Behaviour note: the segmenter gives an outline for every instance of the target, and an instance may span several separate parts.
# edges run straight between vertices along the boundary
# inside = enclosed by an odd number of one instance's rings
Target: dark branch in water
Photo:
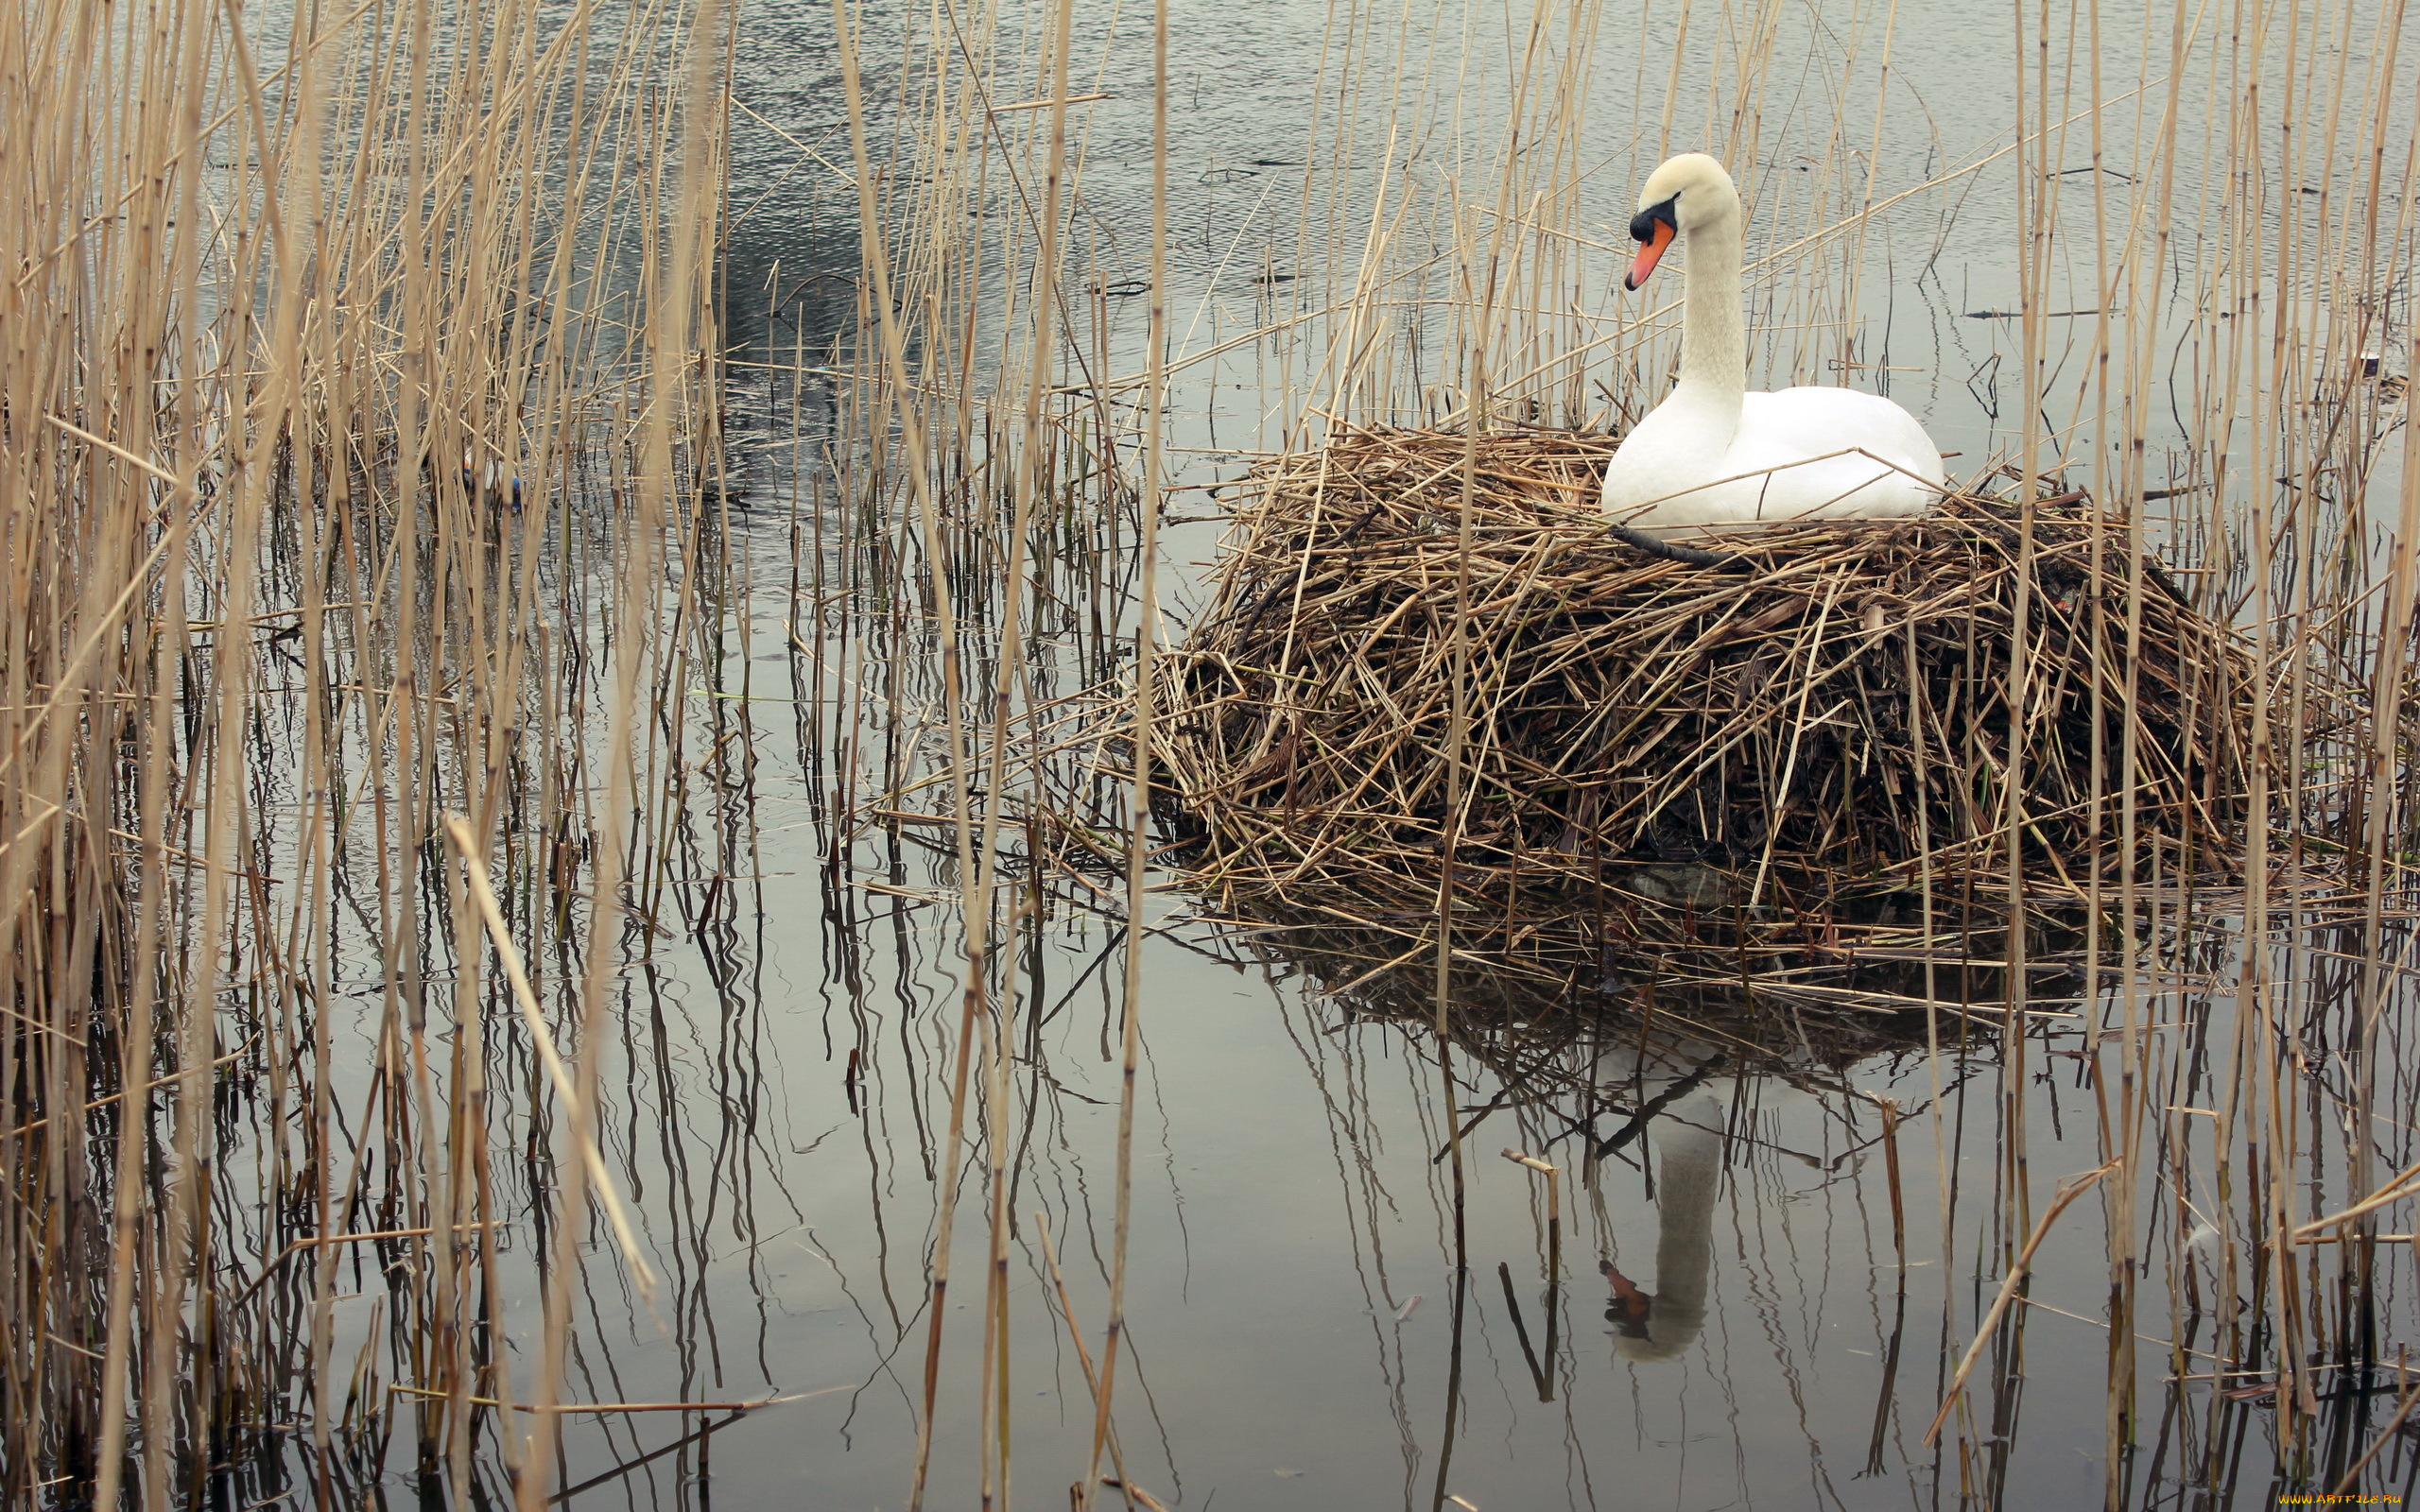
[[[1636,1140],[1655,1116],[1694,1090],[1727,1062],[1727,1055],[1719,1051],[1636,1110],[1621,1129],[1597,1143],[1595,1154],[1597,1159],[1603,1160]]]

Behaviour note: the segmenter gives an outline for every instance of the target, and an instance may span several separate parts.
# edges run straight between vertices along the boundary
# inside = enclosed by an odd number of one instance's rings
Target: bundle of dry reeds
[[[1201,878],[1231,899],[1294,895],[1341,885],[1363,894],[1433,893],[1440,853],[1451,850],[1458,899],[1509,898],[1530,885],[1600,882],[1610,865],[1686,863],[1730,879],[1729,902],[1770,903],[1782,878],[1834,899],[2009,868],[2057,884],[2115,862],[2126,797],[2114,773],[2133,773],[2133,844],[2174,869],[2224,868],[2243,820],[2250,664],[2234,636],[2196,611],[2116,518],[2067,495],[2025,506],[1961,496],[1918,520],[1774,527],[1736,541],[1721,566],[1667,560],[1608,537],[1594,496],[1613,438],[1561,431],[1343,429],[1323,448],[1266,461],[1250,477],[1206,611],[1170,662],[1159,751],[1183,809],[1201,825]],[[1467,667],[1459,730],[1452,687],[1458,653]]]

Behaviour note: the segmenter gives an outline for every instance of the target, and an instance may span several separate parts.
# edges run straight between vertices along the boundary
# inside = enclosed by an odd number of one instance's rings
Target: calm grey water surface
[[[1586,1180],[1548,1106],[1513,1099],[1469,1138],[1467,1279],[1458,1294],[1440,1074],[1424,1036],[1344,1016],[1281,966],[1233,967],[1187,947],[1207,933],[1184,924],[1145,945],[1146,1045],[1128,1301],[1132,1352],[1117,1396],[1120,1440],[1133,1480],[1173,1507],[1551,1508],[1895,1507],[1959,1503],[1960,1465],[1918,1442],[1997,1266],[1975,1257],[1995,1204],[1997,1073],[1941,1063],[1949,1100],[1902,1130],[1909,1253],[1896,1259],[1870,1093],[1924,1106],[1935,1074],[1919,1052],[1703,1086],[1679,1115]],[[716,1433],[705,1471],[661,1460],[580,1495],[578,1504],[898,1509],[907,1503],[939,1149],[959,963],[953,909],[860,890],[842,923],[821,850],[834,779],[774,706],[755,725],[756,918],[733,939],[666,938],[629,1040],[636,1113],[617,1136],[645,1174],[637,1200],[682,1299],[669,1335],[625,1298],[599,1312],[592,1390],[631,1399],[804,1394]],[[1046,1212],[1089,1345],[1100,1340],[1115,1173],[1116,934],[1083,915],[1049,926],[1028,998],[1052,1009],[1014,1065],[1013,1502],[1057,1507],[1084,1467],[1091,1415],[1080,1368],[1052,1309],[1032,1214]],[[1252,165],[1304,158],[1327,9],[1307,3],[1175,7],[1172,304],[1192,351],[1270,317],[1260,248],[1289,259],[1300,169]],[[2014,325],[1962,314],[2016,305],[2012,175],[2005,160],[1889,219],[1875,247],[1903,277],[1866,301],[1898,397],[1970,460],[2009,445],[2015,416],[1990,406],[1993,358],[2015,364]],[[736,335],[760,353],[852,319],[855,207],[843,185],[751,116],[738,123],[730,281]],[[2009,139],[2015,50],[2008,7],[1930,0],[1899,8],[1880,193],[1895,193]],[[1999,1394],[1974,1469],[1978,1499],[2027,1509],[2086,1506],[2101,1494],[2102,1330],[2036,1308],[2025,1334],[2027,1385]],[[1607,14],[1597,45],[1589,205],[1612,243],[1651,161],[1675,8]],[[789,137],[847,161],[829,9],[803,0],[751,0],[739,30],[739,97]],[[1115,232],[1112,273],[1139,275],[1148,245],[1148,12],[1124,8],[1085,148],[1083,211]],[[974,1507],[984,1196],[979,1154],[963,1172],[931,1506]],[[1302,397],[1275,388],[1268,352],[1186,369],[1172,420],[1190,482],[1235,472],[1231,451],[1273,438]],[[1784,24],[1767,105],[1766,180],[1821,153],[1841,66],[1798,14]],[[751,525],[757,691],[789,696],[783,635],[794,516],[775,507]],[[2041,1179],[2098,1163],[2088,1092],[2061,1069],[2038,1074],[2029,1135]],[[2098,1220],[2072,1222],[2043,1252],[2036,1301],[2093,1318],[2109,1283]],[[1607,1319],[1602,1260],[1703,1321],[1649,1359]],[[1537,1182],[1495,1152],[1514,1143],[1570,1165],[1560,1274],[1546,1276]],[[575,1484],[666,1439],[658,1422],[576,1428],[566,1469]],[[1552,1291],[1563,1323],[1544,1401],[1496,1273],[1502,1263],[1535,1344]],[[1956,1274],[1944,1274],[1936,1138],[1961,1180]],[[1482,162],[1501,69],[1468,84],[1464,162]],[[1169,533],[1176,602],[1216,544],[1212,523]],[[1450,73],[1460,12],[1411,26]],[[868,17],[870,59],[894,48],[905,9]],[[888,866],[870,834],[846,856],[846,883]],[[1703,79],[1713,21],[1698,15],[1685,78]],[[1497,53],[1507,13],[1481,6],[1472,25]],[[785,290],[781,314],[760,324],[745,290]],[[2108,35],[2137,38],[2139,9],[2109,8]],[[2144,1401],[2159,1401],[2165,1360],[2145,1349]],[[2137,1467],[2172,1495],[2196,1470]],[[1675,147],[1696,145],[1700,102],[1682,110]],[[1607,1085],[1632,1079],[1618,1050],[1593,1068]],[[1079,26],[1101,38],[1112,11],[1084,4]],[[1440,130],[1424,162],[1448,166],[1457,150]],[[1479,1074],[1466,1109],[1497,1091]],[[1136,301],[1119,350],[1136,352]]]

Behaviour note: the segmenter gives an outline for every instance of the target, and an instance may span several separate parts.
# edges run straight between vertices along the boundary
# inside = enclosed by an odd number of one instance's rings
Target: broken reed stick
[[[1993,1304],[1980,1323],[1945,1394],[1944,1400],[1922,1441],[1928,1448],[1933,1445],[1945,1421],[1960,1399],[1969,1375],[2013,1301],[2016,1289],[2030,1272],[2031,1260],[2061,1213],[2119,1163],[2114,1160],[2063,1182],[2001,1284]]]
[[[130,1095],[141,1095],[159,1090],[183,1078],[186,1074],[179,1073],[170,1075],[155,1078],[137,1089],[112,1093],[83,1103],[81,1111],[88,1113],[120,1101]],[[53,1114],[23,1124],[0,1138],[20,1138],[47,1125],[57,1115]],[[226,1056],[216,1058],[210,1065],[213,1070],[233,1063],[248,1053],[256,1041],[255,1036]]]
[[[1894,1252],[1903,1272],[1906,1264],[1906,1229],[1898,1140],[1901,1110],[1896,1099],[1877,1094],[1870,1094],[1880,1113],[1888,1191],[1892,1214]]]
[[[1098,1404],[1101,1383],[1094,1359],[1075,1316],[1050,1234],[1046,1212],[1037,1209],[1034,1217],[1039,1241],[1057,1297],[1061,1316],[1066,1325],[1089,1391]],[[1117,1476],[1122,1480],[1124,1473],[1121,1448],[1113,1423],[1104,1430],[1104,1444]],[[1118,1485],[1120,1481],[1104,1477],[1101,1485]],[[1080,1497],[1081,1482],[1076,1488]]]
[[[469,890],[527,1026],[540,1059],[566,1110],[578,1110],[579,1098],[569,1070],[556,1048],[552,1031],[537,1000],[517,947],[513,944],[470,827],[462,816],[448,815],[442,822],[446,833],[462,863]],[[634,1229],[594,1136],[582,1139],[580,1154],[648,1311],[654,1309],[657,1277],[641,1251]]]
[[[299,1249],[321,1246],[380,1242],[404,1238],[426,1236],[436,1232],[434,1227],[423,1227],[306,1237],[294,1240],[289,1249]],[[502,1221],[490,1220],[466,1223],[448,1226],[451,1232],[465,1232],[502,1227]]]
[[[2298,1227],[2291,1234],[2291,1242],[2298,1245],[2320,1242],[2317,1237],[2328,1229],[2352,1221],[2411,1194],[2415,1181],[2420,1181],[2420,1162],[2407,1167],[2366,1197],[2350,1206]]]
[[[375,1231],[303,1237],[294,1240],[262,1267],[261,1272],[227,1305],[239,1306],[269,1282],[285,1262],[308,1249],[357,1243],[388,1242],[401,1239],[428,1236],[437,1231],[433,1226]],[[458,1233],[503,1227],[501,1220],[451,1225],[449,1231]]]
[[[1165,1504],[1139,1486],[1131,1484],[1118,1477],[1103,1477],[1099,1483],[1104,1487],[1120,1490],[1134,1501],[1139,1503],[1150,1512],[1170,1512]],[[1080,1492],[1081,1488],[1080,1483],[1070,1489]]]
[[[662,1412],[746,1412],[802,1399],[800,1394],[763,1398],[751,1401],[701,1401],[559,1403],[542,1407],[528,1403],[512,1403],[515,1410],[527,1413],[570,1414],[626,1414]],[[442,1391],[394,1383],[387,1389],[395,1394],[443,1400],[451,1394]],[[466,1399],[472,1405],[500,1408],[505,1404],[496,1399],[474,1396]]]
[[[1559,1225],[1560,1215],[1559,1186],[1560,1167],[1508,1146],[1500,1151],[1501,1158],[1543,1175],[1547,1177],[1548,1221],[1550,1225]]]

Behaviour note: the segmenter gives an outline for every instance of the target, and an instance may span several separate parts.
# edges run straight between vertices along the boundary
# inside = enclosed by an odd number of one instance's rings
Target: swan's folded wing
[[[1943,474],[1938,453],[1913,416],[1887,399],[1841,387],[1799,387],[1745,394],[1740,422],[1724,463],[1726,474],[1771,470],[1763,490],[1763,518],[1851,517],[1917,513],[1932,507]]]

